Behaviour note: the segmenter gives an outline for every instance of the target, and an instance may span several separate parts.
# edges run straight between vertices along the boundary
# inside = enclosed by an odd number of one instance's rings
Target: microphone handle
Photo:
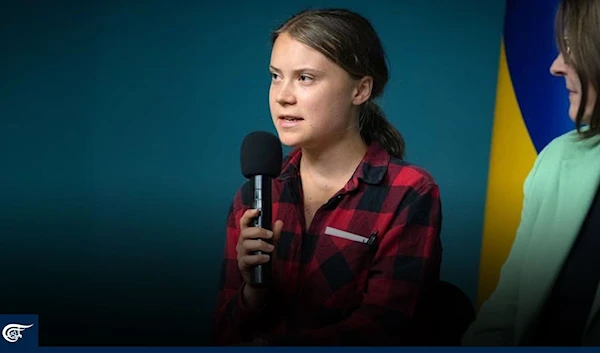
[[[272,209],[271,186],[271,178],[263,175],[256,175],[254,178],[254,202],[253,207],[259,210],[259,214],[254,221],[254,227],[261,227],[268,230],[272,230]],[[257,286],[266,286],[270,284],[271,278],[271,261],[266,263],[257,265],[253,268],[251,277],[252,285]],[[253,254],[262,254],[262,251],[257,251]],[[268,242],[271,243],[270,239]]]

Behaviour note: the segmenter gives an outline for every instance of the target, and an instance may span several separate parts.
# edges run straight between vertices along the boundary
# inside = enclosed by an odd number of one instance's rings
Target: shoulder
[[[396,209],[400,212],[408,209],[410,214],[431,215],[441,213],[441,198],[439,186],[433,176],[424,168],[415,164],[395,158],[391,158],[388,167],[387,175],[383,182],[388,185],[388,199],[397,205]],[[432,221],[428,218],[422,221],[428,224]]]
[[[574,129],[555,138],[541,151],[538,157],[539,161],[551,161],[557,159],[575,158],[592,149],[600,148],[599,141],[600,143],[600,136],[596,136],[585,139],[582,136],[578,131]],[[581,131],[587,130],[587,128],[582,128]]]
[[[411,223],[429,227],[430,230],[437,230],[430,234],[440,236],[438,232],[441,227],[442,215],[442,206],[439,186],[431,173],[421,166],[392,157],[388,166],[388,171],[383,183],[387,184],[389,209],[394,211],[394,218],[392,222],[394,226],[401,226]],[[411,235],[406,234],[403,236],[412,237],[421,237],[416,233]]]
[[[585,138],[576,130],[572,130],[555,138],[542,149],[538,155],[525,182],[525,189],[542,188],[550,183],[554,183],[560,174],[559,171],[562,166],[562,162],[568,160],[574,160],[579,162],[594,161],[600,152],[600,136],[594,136],[589,138]],[[582,132],[588,128],[582,128]]]
[[[539,155],[546,159],[553,157],[559,157],[570,150],[576,148],[580,139],[579,133],[575,129],[559,136],[555,138],[543,148]]]
[[[544,147],[538,154],[530,171],[527,179],[528,181],[534,179],[540,170],[548,171],[548,168],[555,168],[558,164],[557,162],[561,160],[566,153],[574,146],[574,140],[577,136],[577,132],[569,131],[571,132],[566,133],[555,138]]]
[[[437,189],[438,187],[436,180],[426,169],[418,165],[393,157],[391,157],[389,162],[387,176],[387,182],[392,186],[408,187],[417,190],[422,190]]]
[[[597,146],[599,138],[595,137],[584,139],[577,130],[572,130],[555,138],[544,147],[539,153],[529,174],[528,179],[534,179],[539,175],[543,175],[546,177],[550,177],[555,174],[551,172],[560,167],[561,160],[584,157],[586,151]]]

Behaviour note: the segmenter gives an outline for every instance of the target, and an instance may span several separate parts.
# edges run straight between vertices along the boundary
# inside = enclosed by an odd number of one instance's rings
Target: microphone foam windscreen
[[[274,178],[280,175],[282,164],[282,148],[280,140],[274,135],[268,132],[262,131],[249,133],[244,139],[241,148],[241,165],[242,173],[247,179],[257,175],[265,175]]]

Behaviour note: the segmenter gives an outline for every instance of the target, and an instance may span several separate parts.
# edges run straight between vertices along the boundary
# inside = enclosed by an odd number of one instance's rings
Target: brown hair
[[[359,117],[359,129],[362,137],[367,144],[374,140],[378,141],[391,155],[401,159],[404,157],[405,143],[403,138],[399,131],[388,122],[382,110],[372,99],[381,96],[389,77],[389,73],[385,53],[379,37],[369,21],[360,15],[351,11],[343,9],[323,9],[319,10],[307,10],[297,13],[289,19],[272,34],[272,44],[280,34],[284,33],[320,52],[348,72],[350,76],[357,79],[367,76],[373,77],[373,85],[370,99],[361,105]]]
[[[581,127],[588,99],[588,94],[591,86],[596,92],[600,92],[600,2],[587,0],[561,0],[555,19],[555,39],[566,63],[573,67],[580,79],[582,88],[580,105],[575,119],[577,130],[585,139],[600,134],[600,97],[596,98],[589,124],[589,129],[581,134]]]

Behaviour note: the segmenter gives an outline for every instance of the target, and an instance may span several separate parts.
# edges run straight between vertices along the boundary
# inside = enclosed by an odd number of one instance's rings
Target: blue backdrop
[[[441,185],[444,214],[443,242],[445,248],[442,277],[457,284],[475,301],[500,39],[505,0],[459,0],[451,2],[436,0],[413,2],[344,0],[285,3],[280,1],[230,2],[106,1],[88,2],[62,1],[6,6],[0,10],[2,56],[0,94],[2,164],[0,176],[0,261],[3,271],[0,312],[40,314],[40,345],[101,344],[204,344],[216,291],[227,207],[242,179],[239,169],[239,149],[242,138],[251,130],[273,130],[268,109],[269,32],[294,12],[310,6],[346,6],[371,18],[382,39],[391,63],[391,80],[381,103],[390,119],[407,138],[407,159],[428,169]],[[71,334],[64,336],[65,324]]]

